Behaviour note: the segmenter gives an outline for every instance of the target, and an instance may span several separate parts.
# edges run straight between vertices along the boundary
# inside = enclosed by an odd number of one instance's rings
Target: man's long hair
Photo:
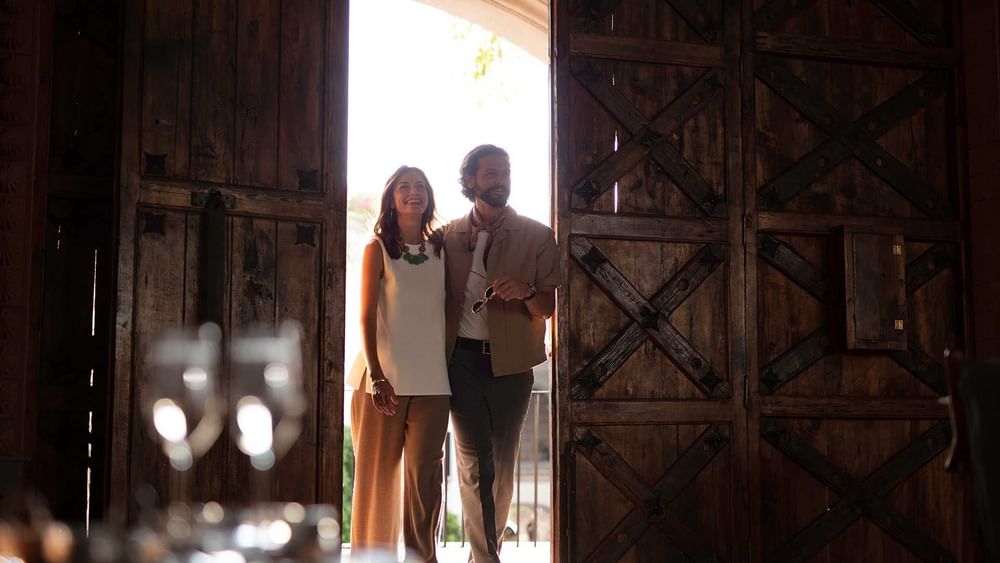
[[[411,172],[417,172],[422,178],[426,186],[427,200],[427,206],[421,217],[421,235],[432,243],[435,255],[440,257],[442,242],[441,237],[433,230],[433,226],[436,221],[436,210],[433,189],[425,173],[420,168],[403,165],[396,170],[387,181],[381,199],[380,211],[374,229],[375,235],[380,238],[389,255],[393,259],[398,259],[402,256],[401,235],[397,218],[397,213],[393,205],[393,197],[395,189],[402,175]]]
[[[475,201],[475,193],[467,178],[476,176],[479,166],[480,160],[484,157],[496,155],[500,155],[509,158],[509,154],[503,149],[497,146],[490,144],[484,144],[476,147],[469,152],[463,160],[460,170],[460,176],[459,181],[462,186],[462,194],[471,201]]]

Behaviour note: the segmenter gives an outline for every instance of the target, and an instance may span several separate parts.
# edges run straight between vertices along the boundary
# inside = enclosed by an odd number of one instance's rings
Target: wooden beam
[[[724,219],[705,219],[680,217],[658,218],[597,213],[573,212],[570,216],[570,234],[601,238],[626,238],[632,240],[648,240],[682,242],[722,242],[727,240],[728,221]]]
[[[692,43],[592,34],[574,34],[570,41],[571,54],[604,59],[699,67],[724,67],[724,54],[721,46]]]
[[[905,399],[886,399],[878,398],[866,399],[835,397],[805,397],[761,396],[760,401],[761,416],[774,417],[789,417],[865,419],[895,419],[899,420],[940,419],[948,416],[947,408],[939,403],[937,398]]]
[[[866,64],[880,63],[890,66],[898,66],[920,68],[952,68],[955,64],[955,55],[953,49],[930,47],[902,47],[897,44],[886,44],[829,37],[818,37],[810,35],[774,32],[758,32],[755,37],[755,46],[758,51],[772,54],[848,62],[860,62]]]
[[[791,234],[810,234],[827,235],[835,228],[843,226],[868,229],[872,232],[901,233],[909,240],[942,241],[961,242],[961,229],[959,221],[935,221],[887,217],[810,214],[804,214],[781,212],[760,212],[757,217],[759,227],[761,231],[790,233]]]
[[[613,401],[586,400],[571,402],[571,422],[599,424],[613,421],[617,424],[660,424],[694,422],[723,422],[731,420],[734,411],[730,402],[726,401]]]

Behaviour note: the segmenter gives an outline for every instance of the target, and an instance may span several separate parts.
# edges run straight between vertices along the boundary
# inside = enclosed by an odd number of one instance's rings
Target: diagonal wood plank
[[[941,396],[947,395],[947,387],[944,367],[928,355],[916,344],[911,340],[908,344],[908,351],[890,351],[890,357],[919,380]]]
[[[578,263],[605,292],[619,308],[644,329],[654,342],[707,397],[727,397],[731,395],[731,384],[717,376],[709,362],[687,341],[658,309],[653,306],[589,240],[583,237],[572,237],[570,241],[570,253]]]
[[[928,19],[908,0],[872,0],[872,3],[898,24],[919,42],[925,45],[942,46],[946,45],[946,37],[944,31]]]
[[[816,330],[799,341],[761,369],[758,392],[762,395],[772,394],[778,389],[799,375],[826,355],[830,348],[827,327],[823,326]]]
[[[857,158],[891,187],[930,217],[941,219],[950,217],[952,213],[950,203],[936,190],[874,140],[945,92],[948,83],[943,71],[930,72],[854,122],[850,121],[780,63],[766,56],[759,56],[756,68],[756,75],[797,110],[831,137],[809,152],[805,157],[761,188],[758,194],[758,206],[764,209],[778,209],[853,154]]]
[[[675,132],[717,98],[724,90],[715,70],[708,70],[649,122],[591,63],[580,57],[571,57],[571,72],[596,100],[603,105],[631,136],[620,148],[577,182],[571,189],[575,197],[582,199],[583,205],[588,206],[601,195],[613,187],[614,181],[644,157],[650,155],[684,194],[688,197],[708,216],[716,217],[725,214],[724,198],[709,185],[691,163],[684,158],[668,141],[668,135],[678,138]]]
[[[573,399],[580,400],[590,398],[604,383],[610,379],[625,362],[641,345],[647,338],[646,333],[636,322],[622,331],[577,374],[573,378],[570,394]],[[676,273],[653,297],[652,304],[664,314],[669,316],[687,297],[691,295],[710,274],[723,262],[725,255],[725,244],[711,244],[705,246]]]
[[[940,422],[928,430],[868,476],[863,482],[879,497],[883,497],[898,485],[916,470],[932,460],[946,447],[949,437],[947,424]],[[806,561],[814,554],[831,541],[860,517],[861,511],[848,501],[841,499],[833,507],[821,514],[768,557],[768,561],[787,563],[798,563]]]
[[[574,443],[594,467],[634,503],[635,507],[615,528],[615,533],[605,539],[586,560],[591,561],[613,561],[616,553],[624,553],[651,525],[656,525],[687,557],[696,562],[711,562],[720,560],[712,547],[706,543],[671,511],[668,505],[729,443],[728,426],[715,424],[703,431],[651,490],[645,486],[639,476],[620,454],[588,428],[578,427],[573,429]]]
[[[789,245],[768,234],[758,234],[758,254],[769,264],[814,297],[821,302],[826,302],[828,295],[825,275],[799,254]]]
[[[714,43],[719,38],[721,27],[718,16],[707,9],[706,4],[699,0],[667,0],[667,2],[699,35],[703,40],[709,43]]]
[[[884,499],[888,492],[940,453],[947,445],[949,432],[947,423],[940,422],[915,440],[861,483],[844,471],[838,468],[802,437],[784,427],[778,419],[764,418],[762,422],[762,434],[767,441],[843,499],[827,515],[819,518],[827,522],[814,522],[804,530],[806,536],[796,536],[768,559],[776,562],[805,561],[813,553],[854,521],[849,518],[864,515],[925,562],[951,562],[955,559],[947,550],[924,533],[909,520],[889,508]]]
[[[911,295],[941,272],[957,263],[954,246],[947,243],[938,243],[929,248],[918,257],[908,263],[906,267],[906,278],[907,294]]]
[[[754,13],[752,19],[754,31],[769,31],[774,29],[780,24],[792,17],[807,10],[816,4],[817,0],[773,0],[763,6]]]

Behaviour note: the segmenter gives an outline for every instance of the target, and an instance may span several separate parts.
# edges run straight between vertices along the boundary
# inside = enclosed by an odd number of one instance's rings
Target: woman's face
[[[393,194],[393,206],[399,214],[411,214],[422,215],[427,208],[429,199],[425,180],[419,172],[409,171],[401,175],[394,187]]]

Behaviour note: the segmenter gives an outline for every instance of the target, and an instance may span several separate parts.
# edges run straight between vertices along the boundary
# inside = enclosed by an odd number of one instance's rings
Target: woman
[[[361,321],[363,349],[368,368],[363,382],[365,392],[354,392],[351,409],[355,465],[351,536],[352,549],[385,549],[395,554],[401,522],[405,547],[424,561],[436,561],[437,530],[441,505],[443,444],[448,422],[450,390],[445,357],[445,285],[441,238],[430,236],[435,210],[433,191],[424,173],[418,168],[404,166],[395,171],[386,183],[373,239],[365,248],[362,270]],[[400,491],[400,468],[404,483]]]

